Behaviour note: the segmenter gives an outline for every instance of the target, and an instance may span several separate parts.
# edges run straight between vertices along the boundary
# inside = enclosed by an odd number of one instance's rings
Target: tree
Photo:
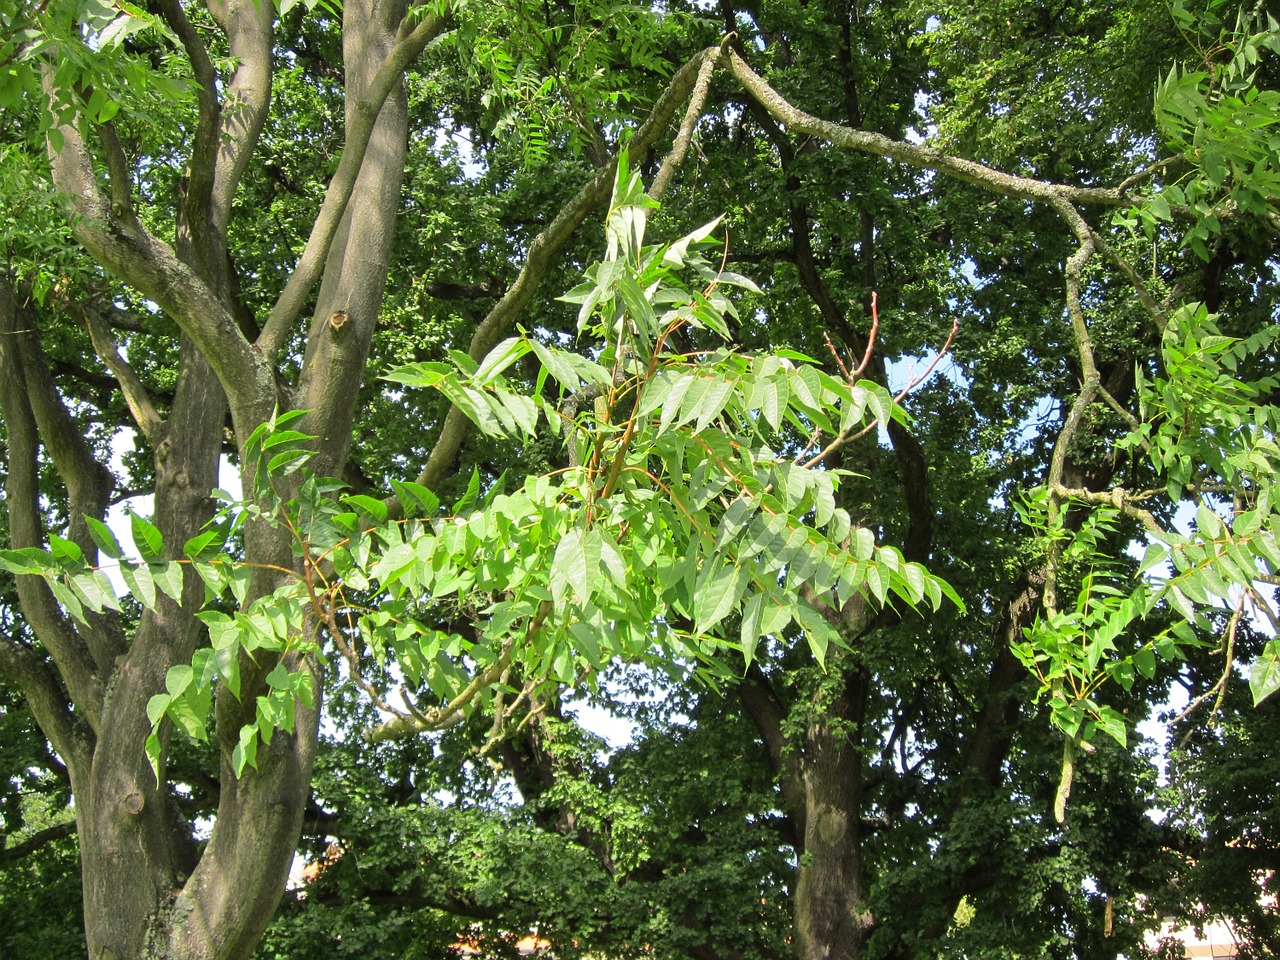
[[[1271,300],[1276,228],[1274,22],[1226,18],[1223,5],[1133,8],[1114,21],[1088,4],[1032,17],[1016,3],[972,11],[884,3],[866,11],[795,5],[646,10],[525,5],[303,8],[230,3],[153,9],[11,3],[2,107],[22,126],[0,310],[8,533],[16,582],[0,660],[66,768],[75,803],[90,956],[248,956],[276,909],[307,808],[324,694],[347,676],[398,717],[385,734],[488,719],[478,748],[502,752],[526,795],[565,788],[567,766],[544,763],[555,686],[602,668],[613,653],[700,664],[754,723],[797,860],[792,906],[796,955],[891,956],[985,944],[1010,914],[1010,841],[1031,850],[1046,919],[1023,934],[1053,952],[1054,926],[1101,945],[1094,899],[1130,909],[1136,882],[1118,855],[1093,872],[1058,826],[1080,762],[1083,792],[1106,788],[1138,811],[1141,785],[1129,755],[1092,737],[1128,741],[1124,714],[1160,699],[1176,660],[1217,631],[1232,662],[1243,610],[1216,611],[1231,586],[1266,610],[1259,584],[1275,577]],[[673,275],[719,211],[729,211],[730,251],[760,283],[732,313],[714,286],[684,289]],[[139,559],[121,566],[138,606],[114,604],[98,568],[122,554],[103,521],[116,488],[154,490],[154,515],[131,521]],[[907,422],[890,402],[891,361],[942,351],[957,315],[956,379],[924,387]],[[614,189],[605,258],[571,296],[604,352],[567,350],[572,316],[551,301],[600,251],[577,232]],[[618,158],[622,139],[666,203],[659,251],[641,246],[650,203]],[[633,537],[645,514],[593,514],[644,491],[668,493],[661,524]],[[221,457],[241,466],[248,502],[213,523]],[[1275,641],[1256,644],[1255,698],[1280,684]],[[1029,665],[1060,739],[1018,707]],[[130,422],[141,447],[115,477],[105,451]],[[1111,818],[1082,803],[1081,841],[1101,848]],[[1157,127],[1123,93],[1158,81]],[[449,405],[372,380],[395,364],[399,383],[434,386]],[[402,608],[367,611],[364,635],[350,630],[361,591]],[[526,595],[467,597],[469,589],[520,576]],[[402,709],[387,692],[402,680],[435,701]],[[172,727],[214,736],[216,758],[185,746]],[[207,842],[192,833],[195,795],[215,813]],[[647,548],[660,574],[647,593],[633,587]],[[716,444],[713,423],[773,445]],[[41,145],[70,233],[54,225]],[[477,547],[511,547],[498,564],[467,566]],[[1184,498],[1200,509],[1190,534],[1172,529]],[[570,833],[609,862],[600,828]],[[847,442],[875,418],[888,444]],[[696,129],[700,178],[679,176]],[[553,517],[539,542],[513,518]],[[544,480],[503,492],[505,469]],[[826,371],[776,350],[784,343],[828,364]],[[1136,537],[1152,545],[1141,567],[1124,550]]]

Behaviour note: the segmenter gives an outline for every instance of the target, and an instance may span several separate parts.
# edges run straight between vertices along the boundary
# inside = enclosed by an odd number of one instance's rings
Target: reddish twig
[[[800,464],[804,468],[811,468],[822,462],[832,453],[844,445],[862,438],[868,434],[878,426],[880,418],[876,418],[863,427],[855,430],[855,425],[851,425],[814,456]],[[944,356],[948,353],[958,331],[958,320],[953,323],[945,342],[922,374],[911,378],[907,385],[892,400],[896,404],[927,379]],[[878,326],[877,298],[873,291],[872,298],[872,309],[873,323],[866,353],[859,368],[854,372],[855,376],[865,370],[869,363]],[[854,380],[849,379],[851,387]]]

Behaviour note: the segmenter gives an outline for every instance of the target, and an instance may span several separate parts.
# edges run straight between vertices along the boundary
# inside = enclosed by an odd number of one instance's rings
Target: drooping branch
[[[1054,491],[1062,485],[1070,449],[1080,430],[1088,409],[1096,399],[1101,385],[1101,376],[1095,363],[1090,334],[1081,303],[1081,272],[1096,249],[1090,229],[1071,204],[1055,196],[1053,205],[1072,228],[1079,242],[1078,248],[1067,260],[1065,267],[1066,303],[1077,355],[1081,368],[1082,384],[1055,442],[1047,482],[1049,490],[1049,521],[1051,526],[1058,522],[1063,502]],[[1057,612],[1058,545],[1050,543],[1043,597],[1044,608],[1051,617]]]
[[[685,114],[671,148],[654,178],[648,192],[650,198],[658,202],[662,199],[672,179],[684,160],[691,144],[694,128],[704,112],[713,72],[723,58],[724,44],[714,57],[705,57],[700,67]]]
[[[1132,264],[1095,231],[1091,231],[1093,242],[1096,248],[1122,272],[1137,294],[1140,302],[1161,334],[1165,332],[1168,321],[1167,311],[1163,305],[1156,302],[1146,283]]]
[[[949,155],[928,147],[897,140],[869,131],[847,127],[817,118],[793,106],[749,67],[739,54],[730,50],[728,58],[730,70],[747,91],[772,115],[793,132],[810,134],[842,148],[885,157],[919,168],[933,170],[1000,194],[1045,202],[1056,196],[1074,203],[1116,206],[1126,201],[1118,188],[1094,188],[1057,184],[1009,174],[977,162]]]

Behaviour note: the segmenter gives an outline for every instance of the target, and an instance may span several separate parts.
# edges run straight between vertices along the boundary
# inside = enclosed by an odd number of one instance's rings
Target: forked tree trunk
[[[163,599],[145,613],[131,641],[108,616],[87,625],[66,618],[39,579],[21,577],[21,603],[33,632],[52,656],[52,667],[17,644],[5,644],[1,666],[22,683],[40,725],[68,766],[73,791],[82,861],[87,942],[91,960],[240,960],[251,955],[282,896],[300,833],[317,739],[318,713],[298,703],[294,733],[279,732],[258,751],[258,766],[236,778],[230,757],[242,724],[253,721],[256,689],[272,664],[242,662],[243,701],[220,689],[215,712],[221,771],[212,833],[202,850],[180,811],[163,760],[158,785],[143,748],[152,727],[145,708],[173,665],[188,663],[205,634],[194,616],[205,590],[195,572],[187,571],[183,605]],[[172,560],[210,517],[229,412],[238,444],[280,404],[273,351],[249,343],[255,324],[231,293],[226,237],[231,201],[266,118],[270,98],[272,5],[250,0],[215,0],[210,6],[239,60],[222,116],[199,43],[176,3],[164,16],[182,39],[202,83],[201,113],[174,247],[152,236],[133,213],[126,169],[110,163],[107,193],[79,127],[63,126],[64,147],[53,156],[55,179],[75,204],[77,237],[96,260],[161,306],[180,326],[178,382],[172,407],[162,417],[136,383],[129,403],[155,457],[155,522]],[[404,165],[407,119],[403,90],[397,83],[375,125],[338,241],[328,255],[322,312],[340,298],[356,320],[339,331],[318,315],[308,353],[306,386],[299,392],[321,441],[314,467],[327,475],[342,470],[355,404],[388,269]],[[0,375],[0,395],[12,462],[6,498],[13,547],[44,544],[37,465],[42,448],[70,492],[73,515],[103,518],[112,480],[95,461],[53,384],[31,318],[18,319],[19,303],[5,281],[0,297]],[[406,4],[352,1],[345,5],[348,121],[392,47]],[[245,534],[245,559],[252,565],[292,565],[289,543],[276,530],[250,525]],[[94,343],[120,378],[129,372],[103,325]],[[82,520],[69,533],[92,562],[98,554]],[[259,596],[275,586],[272,576],[259,576],[250,593]],[[315,672],[315,664],[295,658],[288,667]]]

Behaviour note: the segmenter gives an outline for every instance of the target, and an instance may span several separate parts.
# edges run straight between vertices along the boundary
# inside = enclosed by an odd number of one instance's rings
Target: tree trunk
[[[862,859],[861,795],[863,784],[862,730],[869,677],[863,670],[846,675],[831,702],[817,709],[824,715],[810,724],[806,732],[802,776],[805,808],[803,844],[798,870],[794,909],[794,955],[797,960],[858,960],[866,955],[867,940],[876,925],[867,898]]]
[[[21,602],[31,628],[51,656],[66,691],[34,651],[6,643],[0,667],[21,680],[40,725],[67,764],[73,790],[82,860],[87,941],[91,960],[132,960],[140,957],[233,960],[250,956],[280,902],[299,837],[317,739],[319,680],[316,664],[293,655],[287,666],[312,673],[317,710],[297,704],[295,732],[278,731],[258,752],[258,766],[237,778],[230,758],[241,726],[254,720],[257,692],[273,662],[242,660],[242,700],[219,688],[215,723],[221,757],[216,819],[203,851],[178,809],[164,756],[158,784],[143,747],[152,728],[146,709],[150,696],[163,691],[169,668],[188,662],[206,634],[193,614],[203,603],[204,584],[188,570],[181,605],[163,598],[144,614],[131,642],[109,616],[83,625],[64,616],[41,580],[22,577]],[[179,373],[172,407],[162,417],[136,380],[129,385],[129,405],[155,456],[155,517],[169,559],[181,558],[183,545],[209,519],[229,412],[238,444],[279,405],[273,346],[249,343],[257,325],[234,296],[226,237],[232,199],[264,123],[270,98],[272,9],[246,0],[210,4],[239,64],[224,91],[219,91],[200,40],[177,4],[162,5],[163,15],[185,46],[201,85],[199,119],[173,247],[154,237],[133,212],[130,172],[109,125],[97,127],[109,174],[105,187],[82,127],[61,126],[65,146],[51,155],[56,181],[73,202],[76,236],[97,261],[159,305],[179,326]],[[337,242],[331,250],[299,395],[320,438],[316,469],[336,474],[346,458],[355,403],[388,269],[406,150],[407,113],[399,82],[386,105],[372,104],[376,119]],[[0,290],[0,364],[1,398],[10,451],[7,503],[13,547],[44,545],[37,465],[42,447],[70,493],[72,520],[68,534],[94,563],[98,554],[81,516],[103,519],[112,480],[91,454],[51,379],[32,320],[18,320],[18,301],[5,280]],[[406,4],[347,3],[344,24],[349,130],[368,109],[369,86],[390,55]],[[245,529],[245,559],[260,570],[294,565],[287,538],[263,524]],[[120,379],[130,372],[104,325],[94,331],[96,347]],[[276,574],[255,575],[249,599],[274,589]],[[329,322],[338,301],[354,318],[347,326]]]

